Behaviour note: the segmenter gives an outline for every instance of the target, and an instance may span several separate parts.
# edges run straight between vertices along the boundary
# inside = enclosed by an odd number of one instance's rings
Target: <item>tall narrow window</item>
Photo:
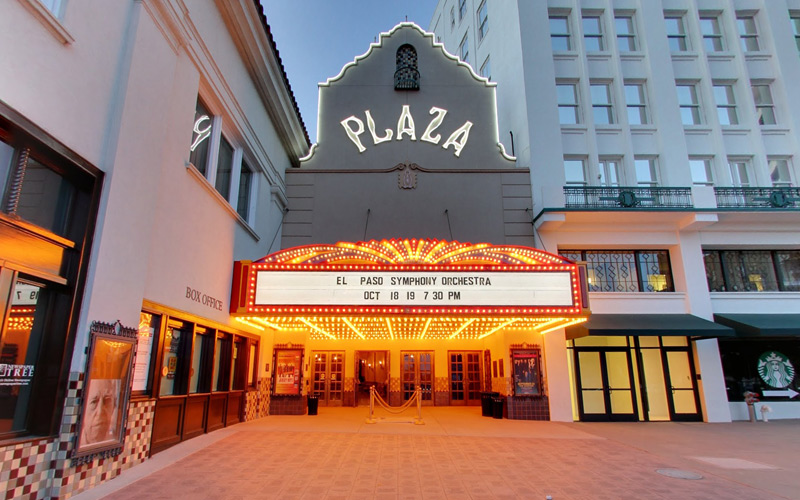
[[[627,14],[625,15],[615,15],[615,25],[618,48],[620,52],[628,52],[637,50],[637,46],[634,28],[634,20],[632,15]]]
[[[785,158],[768,158],[768,165],[771,181],[773,186],[782,186],[787,187],[792,185],[791,174],[790,176],[789,160]]]
[[[206,175],[208,164],[208,157],[210,138],[213,123],[212,116],[205,105],[198,96],[196,104],[193,133],[189,159],[192,164],[201,174]]]
[[[629,124],[634,125],[641,125],[650,123],[646,105],[644,85],[639,83],[626,83],[624,87]]]
[[[564,167],[566,183],[568,185],[582,186],[586,185],[585,166],[585,159],[565,158],[564,161]]]
[[[480,69],[480,76],[481,76],[491,81],[492,78],[491,73],[491,67],[490,58],[488,55],[486,59]]]
[[[570,29],[568,16],[565,15],[561,16],[549,16],[549,22],[551,38],[551,43],[553,51],[567,51],[572,50],[571,32]]]
[[[692,181],[694,185],[713,185],[712,159],[699,157],[690,157],[689,162],[691,171]]]
[[[760,47],[756,22],[754,15],[737,15],[737,24],[743,52],[746,52],[760,51]]]
[[[658,175],[656,158],[652,157],[636,157],[634,161],[637,185],[641,186],[650,187],[658,185]]]
[[[729,160],[729,169],[732,185],[736,187],[746,187],[750,186],[749,162],[746,160]]]
[[[776,120],[774,104],[769,84],[752,84],[752,92],[756,110],[757,118],[759,125],[772,125],[776,124]]]
[[[739,123],[738,118],[734,93],[732,85],[724,84],[717,85],[714,85],[713,90],[717,108],[718,116],[721,125],[735,125]]]
[[[488,0],[483,0],[480,5],[477,12],[478,14],[478,34],[479,40],[482,40],[488,32],[489,25],[488,24],[488,8],[487,6]]]
[[[467,9],[466,8],[466,0],[459,0],[459,21],[463,20],[466,14]]]
[[[220,143],[215,184],[216,190],[227,200],[229,197],[234,155],[234,149],[226,139],[222,136]]]
[[[791,20],[793,31],[794,36],[798,52],[800,52],[800,14],[791,14]]]
[[[241,169],[240,173],[237,206],[237,212],[245,221],[249,220],[251,194],[252,188],[252,181],[253,173],[251,169],[245,161],[242,161]]]
[[[718,52],[724,50],[724,46],[722,33],[718,15],[707,14],[709,15],[701,15],[700,20],[700,28],[702,33],[704,46],[707,52]]]
[[[613,108],[611,94],[611,85],[605,84],[591,84],[590,88],[592,101],[593,115],[595,124],[612,124],[616,123]]]
[[[599,166],[599,183],[603,186],[619,186],[621,182],[621,174],[620,170],[621,160],[617,158],[600,158],[598,168]]]
[[[573,83],[559,83],[557,86],[557,94],[559,113],[559,120],[561,124],[576,124],[580,123],[580,114],[579,110],[577,85]]]
[[[606,50],[604,41],[602,25],[602,18],[598,15],[586,15],[582,16],[583,32],[586,51],[601,51]]]
[[[696,125],[702,123],[700,107],[697,92],[696,85],[692,84],[677,84],[676,86],[682,121],[683,125]]]
[[[420,75],[418,69],[418,59],[416,50],[411,44],[404,44],[397,49],[396,56],[395,90],[419,90]]]
[[[455,28],[455,7],[451,7],[450,13],[451,31]]]
[[[686,31],[684,17],[683,15],[673,14],[665,15],[666,30],[669,46],[672,52],[678,52],[687,51],[689,48]]]
[[[465,34],[464,38],[463,38],[459,48],[460,59],[465,63],[469,64],[469,48],[468,35]]]

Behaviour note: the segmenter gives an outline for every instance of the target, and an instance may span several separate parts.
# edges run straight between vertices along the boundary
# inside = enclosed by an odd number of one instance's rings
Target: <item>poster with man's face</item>
[[[123,424],[126,411],[131,362],[134,352],[134,339],[99,334],[94,336],[84,388],[80,428],[76,449],[77,454],[89,453],[117,447],[121,445],[124,434]]]

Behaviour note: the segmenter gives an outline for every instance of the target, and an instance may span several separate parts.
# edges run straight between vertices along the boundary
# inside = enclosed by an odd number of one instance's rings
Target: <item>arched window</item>
[[[417,66],[417,53],[414,47],[409,44],[404,44],[398,48],[396,55],[395,90],[419,90],[419,83],[420,75]]]

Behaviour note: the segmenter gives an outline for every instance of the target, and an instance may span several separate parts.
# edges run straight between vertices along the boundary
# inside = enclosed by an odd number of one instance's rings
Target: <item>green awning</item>
[[[565,328],[567,340],[588,336],[672,336],[705,337],[735,336],[735,331],[731,328],[715,323],[690,314],[592,314],[586,322]]]
[[[800,314],[714,314],[714,320],[718,323],[735,329],[737,337],[763,337],[786,336],[800,336]]]

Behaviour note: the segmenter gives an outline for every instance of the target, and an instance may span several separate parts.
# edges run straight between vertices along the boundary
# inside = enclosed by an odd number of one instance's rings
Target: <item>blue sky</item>
[[[381,32],[387,31],[407,19],[427,29],[438,0],[261,0],[265,13],[311,140],[316,142],[317,120],[318,83],[338,74],[343,66],[368,50],[369,46]]]

